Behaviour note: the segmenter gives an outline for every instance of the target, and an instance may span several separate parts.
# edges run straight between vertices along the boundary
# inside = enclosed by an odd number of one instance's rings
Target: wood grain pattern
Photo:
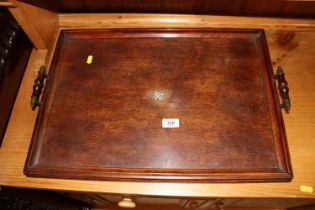
[[[297,207],[288,209],[289,210],[311,210],[315,209],[315,204],[313,204],[309,205],[301,206]]]
[[[126,0],[122,1],[112,0],[59,0],[57,2],[60,13],[79,12],[89,12],[96,13],[94,12],[109,13],[158,13],[181,14],[192,14],[223,15],[246,16],[293,17],[314,17],[315,11],[315,1],[298,1],[262,0],[236,0],[232,1],[226,0],[196,0],[192,1],[188,0],[147,0],[143,1],[139,0]]]
[[[15,0],[11,2],[16,6],[14,7],[9,7],[9,10],[18,22],[30,39],[36,48],[40,50],[50,49],[51,45],[53,42],[55,34],[58,32],[58,21],[59,21],[55,5],[53,0],[45,1],[36,0],[30,1],[17,1]]]
[[[310,17],[314,18],[315,14],[315,1],[303,1],[305,2],[299,1],[288,1],[290,2],[286,2],[285,6],[283,8],[281,13],[285,16],[300,17]]]
[[[292,28],[295,21],[286,21],[286,24],[275,27],[270,27],[269,20],[257,22],[260,27],[268,26],[267,36],[271,57],[275,65],[281,64],[286,72],[286,77],[291,87],[290,92],[292,99],[292,110],[290,114],[284,117],[293,168],[295,177],[291,183],[269,183],[241,184],[202,184],[144,183],[68,180],[59,179],[31,178],[27,177],[22,173],[37,113],[31,111],[29,103],[33,82],[37,74],[35,71],[45,62],[46,51],[34,51],[32,55],[17,98],[0,153],[0,163],[1,167],[0,184],[12,186],[93,192],[99,192],[119,194],[131,194],[199,197],[241,197],[260,197],[315,198],[314,193],[304,193],[299,190],[300,185],[315,186],[315,170],[314,165],[315,155],[313,151],[314,145],[313,138],[315,134],[315,107],[314,93],[315,75],[313,70],[315,49],[313,45],[315,38],[314,32],[301,32],[298,27]],[[163,23],[159,22],[154,22],[156,15],[146,16],[149,20],[140,22],[138,18],[143,19],[142,15],[125,18],[125,15],[114,15],[121,18],[111,22],[107,26],[115,27],[116,23],[120,27],[148,27],[151,19],[151,26],[158,26],[162,27]],[[78,18],[77,20],[72,17],[67,22],[79,27],[82,22],[86,28],[90,19],[85,20]],[[187,19],[183,17],[182,21],[178,16],[177,21],[177,27],[185,27]],[[230,19],[230,25],[223,21],[225,27],[231,27],[239,22],[239,19]],[[247,18],[242,24],[250,23],[248,27],[252,26],[256,19]],[[312,24],[308,22],[303,30],[309,30]],[[273,30],[291,28],[292,32]],[[219,23],[218,18],[213,27],[218,27]],[[209,21],[207,25],[198,27],[212,27]],[[97,22],[91,20],[90,27]],[[191,19],[190,23],[194,22],[194,18]],[[98,15],[94,15],[95,20]]]
[[[272,70],[264,34],[262,30],[200,29],[180,29],[143,30],[135,29],[115,30],[62,31],[57,47],[47,89],[43,96],[29,157],[25,172],[28,176],[67,178],[117,180],[178,180],[199,182],[204,181],[224,182],[229,181],[241,182],[256,181],[289,181],[292,175],[281,111],[277,109],[279,105],[278,96],[272,77]],[[160,127],[163,118],[179,118],[181,127],[174,129],[167,129]],[[86,56],[93,54],[95,62],[86,65]]]
[[[132,196],[132,200],[136,202],[136,209],[174,209],[197,209],[204,210],[217,209],[217,204],[223,204],[224,209],[255,209],[259,210],[268,209],[281,209],[285,210],[290,208],[310,206],[315,203],[315,199],[285,198],[265,198],[261,199],[253,198],[208,198],[176,198],[164,197],[142,196]],[[70,193],[61,193],[64,195],[86,203],[92,206],[97,209],[122,209],[117,206],[117,203],[123,199],[123,196],[119,195],[111,195],[99,193]]]
[[[167,28],[165,27],[174,28],[205,28],[209,27],[214,28],[246,28],[272,30],[301,31],[315,31],[315,20],[311,19],[297,19],[281,18],[239,17],[216,16],[196,15],[187,15],[153,14],[91,14],[82,13],[78,14],[59,14],[59,25],[61,29],[86,29],[109,28]]]

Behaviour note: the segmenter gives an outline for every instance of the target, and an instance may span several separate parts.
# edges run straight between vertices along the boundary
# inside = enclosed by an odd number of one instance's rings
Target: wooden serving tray
[[[263,30],[221,29],[115,29],[111,30],[73,30],[63,31],[60,35],[36,124],[25,170],[26,176],[83,179],[110,180],[220,182],[254,182],[287,181],[291,180],[292,174],[282,114],[278,108],[279,102],[265,36]],[[88,55],[93,55],[92,63],[88,65],[87,60]],[[163,118],[166,124],[162,126]]]

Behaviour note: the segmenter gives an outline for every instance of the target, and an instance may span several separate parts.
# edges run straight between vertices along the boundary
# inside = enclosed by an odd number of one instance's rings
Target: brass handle
[[[282,100],[282,103],[279,108],[283,108],[287,113],[290,111],[291,104],[289,95],[289,91],[288,84],[286,80],[284,75],[285,75],[283,71],[281,66],[278,66],[276,73],[277,74],[273,77],[278,81],[278,90]]]
[[[32,110],[36,110],[34,109],[38,106],[40,106],[40,102],[39,100],[42,93],[43,88],[44,86],[44,82],[45,78],[47,78],[46,70],[44,66],[41,66],[36,79],[34,82],[33,91],[31,98],[31,104]]]

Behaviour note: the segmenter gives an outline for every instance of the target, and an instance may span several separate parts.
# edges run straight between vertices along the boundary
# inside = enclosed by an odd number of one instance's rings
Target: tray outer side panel
[[[24,173],[29,176],[64,178],[110,180],[220,182],[279,181],[290,181],[292,175],[282,115],[276,107],[279,103],[275,85],[272,79],[272,69],[263,30],[207,29],[161,29],[157,30],[125,29],[113,30],[86,30],[63,31],[60,36],[43,99],[39,112]],[[166,118],[179,119],[180,124],[179,128],[162,128],[161,121]],[[88,55],[93,55],[93,61],[90,65],[86,63]]]

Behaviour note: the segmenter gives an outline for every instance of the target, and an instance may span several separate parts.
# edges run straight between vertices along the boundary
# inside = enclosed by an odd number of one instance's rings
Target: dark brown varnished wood
[[[44,177],[111,180],[138,180],[210,182],[289,181],[292,177],[289,155],[281,111],[277,109],[279,102],[266,42],[263,30],[215,29],[114,29],[112,30],[71,30],[61,32],[39,113],[27,162],[25,168],[25,174],[29,176]],[[166,118],[175,118],[180,120],[180,128],[162,128],[161,121]],[[93,55],[93,62],[87,65],[86,61],[88,55]]]
[[[236,0],[232,1],[228,0],[154,0],[126,0],[122,1],[112,0],[61,0],[56,1],[56,5],[61,13],[74,13],[72,12],[81,13],[156,13],[179,14],[203,14],[212,15],[245,16],[285,17],[314,18],[315,10],[315,1],[279,1],[271,0]]]

